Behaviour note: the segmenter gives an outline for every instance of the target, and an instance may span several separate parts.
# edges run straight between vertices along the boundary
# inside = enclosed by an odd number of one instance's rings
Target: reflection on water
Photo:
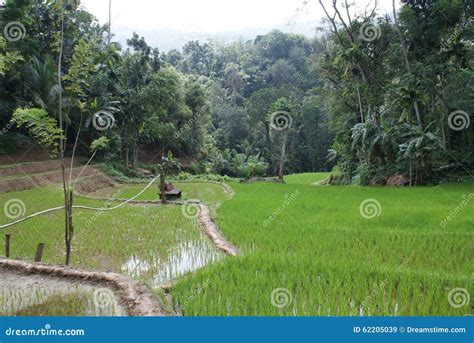
[[[28,276],[2,271],[0,274],[0,316],[11,316],[20,314],[25,315],[35,315],[39,313],[50,316],[69,316],[74,315],[85,316],[121,316],[126,315],[126,311],[118,304],[118,300],[115,296],[112,291],[106,289],[83,283],[53,278],[44,277],[37,275],[28,275]],[[100,292],[108,297],[101,296],[100,299],[96,296]]]
[[[128,275],[135,278],[145,274],[147,274],[150,269],[150,265],[148,261],[144,260],[141,260],[138,256],[134,255],[133,254],[122,266],[122,272],[124,272]]]
[[[136,255],[131,256],[122,266],[122,271],[128,275],[136,278],[150,273],[152,284],[157,285],[167,282],[185,274],[191,272],[223,258],[223,253],[219,252],[209,240],[201,235],[199,239],[182,241],[175,247],[171,248],[167,255],[163,257],[155,255],[147,259],[141,258]]]

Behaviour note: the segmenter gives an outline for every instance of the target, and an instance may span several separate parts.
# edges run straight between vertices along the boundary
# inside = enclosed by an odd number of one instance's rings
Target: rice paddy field
[[[217,183],[195,181],[197,182],[173,182],[173,186],[182,190],[182,196],[184,200],[198,199],[207,204],[213,206],[217,206],[230,198],[223,190],[223,187]],[[120,195],[115,197],[127,199],[132,197],[141,192],[146,184],[144,183],[140,183],[138,184],[124,184],[119,187],[107,188],[99,190],[91,194],[94,196],[107,197],[112,197],[120,189]],[[148,188],[143,194],[136,198],[136,200],[158,200],[157,186]]]
[[[214,259],[219,259],[222,255],[202,234],[195,220],[185,217],[180,206],[143,205],[127,205],[112,211],[106,212],[95,212],[79,209],[75,210],[74,218],[75,228],[73,243],[72,264],[83,268],[119,272],[157,284],[171,280],[192,267],[196,259],[203,265]],[[63,218],[63,211],[57,211],[30,220],[7,229],[4,233],[11,234],[11,258],[33,260],[37,243],[45,243],[43,262],[64,263]],[[61,201],[62,193],[58,187],[43,187],[24,191],[0,194],[0,206],[4,207],[9,199],[20,199],[25,205],[26,215],[42,210],[62,205]],[[221,185],[210,184],[204,186],[197,184],[182,184],[184,192],[212,201],[217,192],[216,200],[227,198]],[[137,194],[146,185],[125,185],[108,190],[105,195],[113,199],[126,198]],[[97,208],[110,207],[119,203],[87,199],[79,196],[75,198],[75,205],[83,205]],[[142,196],[142,200],[157,200],[156,187],[151,187]],[[2,217],[1,224],[12,222],[9,218]],[[0,241],[3,250],[5,236],[2,233]]]
[[[126,205],[115,210],[107,212],[95,212],[87,210],[76,209],[74,213],[74,222],[75,228],[72,252],[72,266],[89,270],[110,271],[124,274],[147,284],[150,288],[155,289],[187,273],[224,258],[224,254],[217,249],[208,238],[203,235],[195,218],[184,216],[181,206],[148,205]],[[63,227],[64,211],[56,211],[24,222],[2,231],[0,237],[0,257],[5,255],[5,234],[10,234],[10,258],[29,261],[34,261],[37,243],[45,243],[42,262],[56,264],[63,264],[65,259],[64,236]],[[0,299],[5,308],[0,315],[46,313],[56,315],[76,313],[74,309],[82,308],[76,315],[83,315],[92,311],[87,306],[83,308],[84,301],[90,298],[90,292],[66,292],[66,294],[43,294],[39,298],[35,289],[28,293],[25,289],[19,291],[10,287]],[[0,193],[0,204],[2,211],[0,225],[14,221],[4,215],[10,201],[21,201],[23,217],[45,209],[62,206],[62,193],[59,186],[48,186],[18,192]],[[179,185],[183,190],[184,198],[193,197],[215,206],[228,197],[221,185],[210,183],[184,183]],[[145,184],[122,185],[102,191],[101,195],[116,199],[134,196],[144,188]],[[77,196],[74,204],[99,208],[115,206],[121,202],[95,200]],[[157,200],[157,186],[148,189],[139,199],[143,200]],[[8,298],[28,298],[27,304],[32,306],[27,311],[23,302],[15,302],[7,308]],[[60,304],[63,311],[47,311],[55,308],[47,305],[42,311],[38,307],[49,302]],[[10,212],[15,210],[10,206]]]
[[[473,272],[474,182],[433,187],[402,188],[338,186],[320,186],[316,184],[328,176],[325,172],[286,176],[284,184],[261,182],[249,184],[229,182],[235,194],[232,198],[220,184],[205,182],[175,182],[175,187],[182,189],[184,199],[200,199],[211,207],[213,216],[225,238],[242,251],[238,257],[225,256],[202,233],[196,220],[183,215],[182,206],[140,205],[126,205],[111,212],[95,212],[76,210],[74,216],[75,232],[71,265],[91,270],[112,271],[127,275],[147,284],[162,299],[161,285],[177,281],[171,289],[172,302],[168,305],[186,316],[299,316],[436,315],[460,316],[472,314]],[[1,233],[0,240],[0,256],[4,254],[4,233],[11,234],[11,258],[32,261],[37,243],[45,243],[43,262],[59,264],[64,263],[63,212],[57,211],[22,223]],[[91,289],[54,295],[26,306],[4,308],[0,315],[55,315],[44,308],[56,308],[56,315],[97,313],[91,305]],[[0,194],[0,205],[3,209],[11,199],[21,199],[25,206],[25,215],[61,204],[62,194],[59,186],[48,186],[23,191]],[[126,184],[97,191],[92,195],[116,199],[132,197],[144,188],[144,184]],[[75,197],[75,205],[109,207],[118,203]],[[150,187],[138,200],[157,200],[157,187]],[[105,314],[120,315],[120,311],[112,309]],[[12,221],[2,215],[0,225]]]
[[[330,174],[331,173],[303,173],[299,174],[296,174],[288,175],[284,177],[285,183],[289,184],[308,185],[315,185],[319,182],[328,178]]]
[[[183,311],[185,315],[228,316],[274,316],[399,315],[466,315],[472,313],[469,295],[473,293],[473,271],[474,183],[450,184],[434,187],[402,188],[369,188],[344,186],[316,187],[307,185],[318,179],[318,175],[290,176],[289,184],[258,183],[249,185],[233,183],[236,197],[220,206],[217,213],[218,224],[227,238],[244,251],[242,256],[220,262],[183,278],[173,290],[173,301],[185,303]],[[370,208],[360,207],[366,202],[378,204],[373,214]],[[462,306],[455,302],[454,295],[463,298]]]

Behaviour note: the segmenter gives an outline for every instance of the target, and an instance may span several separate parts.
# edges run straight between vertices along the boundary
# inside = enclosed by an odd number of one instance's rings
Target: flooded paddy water
[[[216,249],[212,242],[202,234],[192,240],[185,240],[180,242],[177,246],[171,247],[165,256],[153,255],[147,259],[143,259],[136,255],[132,255],[129,259],[124,262],[121,269],[122,273],[137,278],[147,275],[150,277],[151,283],[155,286],[162,285],[179,277],[222,259],[225,255]]]
[[[81,283],[68,280],[64,280],[36,275],[22,275],[11,272],[2,271],[0,281],[0,316],[7,316],[127,316],[126,311],[118,304],[118,299],[111,290],[90,284]]]
[[[183,209],[178,205],[165,206],[153,204],[128,204],[113,211],[107,212],[93,212],[79,209],[74,212],[75,231],[73,241],[71,266],[90,271],[115,272],[130,277],[153,287],[168,285],[180,277],[223,259],[225,256],[203,232],[197,218],[191,218],[183,213]],[[24,276],[6,271],[0,271],[0,315],[59,315],[115,316],[127,315],[126,311],[118,305],[117,299],[107,300],[107,306],[97,305],[97,298],[104,300],[104,292],[100,287],[56,278],[47,278],[40,276]],[[63,213],[53,212],[47,218],[39,217],[12,227],[9,231],[12,237],[11,258],[32,263],[36,242],[45,243],[43,262],[47,264],[60,265],[64,264]],[[221,185],[201,183],[183,185],[184,199],[192,197],[201,198],[211,206],[217,205],[228,197]],[[61,195],[58,188],[46,187],[24,191],[21,195],[32,212],[55,206]],[[143,185],[119,185],[108,189],[102,196],[116,198],[115,193],[126,198],[135,195]],[[117,203],[78,197],[74,203],[98,208],[111,207]],[[156,190],[151,189],[142,196],[143,200],[156,200]],[[10,193],[8,197],[17,195]]]

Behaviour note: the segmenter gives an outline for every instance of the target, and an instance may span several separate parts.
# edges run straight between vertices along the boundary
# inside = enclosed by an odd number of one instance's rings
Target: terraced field
[[[112,211],[92,211],[84,209],[76,209],[74,213],[74,224],[75,228],[72,252],[72,266],[89,270],[110,271],[126,275],[148,284],[150,288],[158,290],[159,286],[206,265],[224,258],[224,253],[220,252],[210,240],[204,236],[195,217],[185,215],[182,206],[165,206],[154,204],[135,204],[123,206]],[[32,219],[2,230],[0,237],[0,257],[5,254],[5,233],[10,235],[10,258],[29,261],[34,261],[37,243],[44,243],[43,263],[62,264],[65,258],[63,223],[64,217],[63,211],[59,210]],[[0,205],[2,209],[1,225],[46,209],[62,206],[62,192],[58,183],[49,182],[47,186],[37,187],[14,192],[0,193]],[[144,188],[145,184],[126,185],[115,183],[113,187],[108,187],[93,194],[109,196],[111,200],[96,200],[81,196],[76,196],[74,205],[98,208],[109,208],[122,202],[114,199],[131,197]],[[229,197],[221,185],[211,183],[185,183],[177,185],[183,189],[184,197],[201,199],[214,207]],[[96,182],[97,174],[79,179],[78,185],[84,189],[110,185]],[[157,200],[157,186],[153,185],[140,199]],[[29,180],[40,173],[31,175],[8,175],[8,181]],[[82,304],[83,295],[76,302],[61,298],[52,301],[70,303],[75,306]],[[32,311],[40,312],[36,303]],[[41,301],[50,301],[43,296]],[[18,313],[25,310],[20,308]]]
[[[436,187],[403,188],[336,186],[318,186],[327,174],[312,173],[286,176],[286,184],[263,182],[248,184],[229,182],[236,194],[233,198],[221,184],[205,182],[175,182],[175,186],[181,188],[185,199],[200,199],[208,205],[225,237],[242,251],[238,257],[226,257],[201,231],[195,217],[186,215],[182,206],[165,206],[154,204],[129,204],[112,211],[99,212],[77,209],[74,215],[75,231],[72,259],[73,266],[91,270],[112,271],[129,276],[147,284],[155,293],[164,308],[190,316],[223,315],[319,316],[350,315],[465,315],[473,313],[469,296],[473,291],[472,249],[474,220],[474,183],[448,184]],[[61,264],[64,260],[63,213],[59,210],[23,223],[3,231],[0,237],[0,255],[3,254],[4,233],[11,234],[11,258],[32,261],[37,243],[45,243],[43,262]],[[41,210],[61,205],[62,194],[59,185],[52,183],[45,186],[0,194],[0,205],[4,210],[0,225]],[[92,196],[113,199],[106,201],[77,196],[74,204],[100,208],[114,206],[141,191],[146,184],[101,183],[98,188],[86,181],[93,176],[81,179],[83,189],[93,189]],[[7,311],[11,314],[48,314],[40,304],[59,304],[63,307],[79,308],[81,313],[91,313],[90,296],[87,292],[72,298],[60,293],[29,306]],[[153,185],[136,200],[157,200],[157,187]],[[20,203],[19,214],[7,206],[14,200]],[[171,286],[171,299],[161,287],[170,288],[170,282],[178,282]],[[60,315],[71,312],[66,310],[55,312]]]

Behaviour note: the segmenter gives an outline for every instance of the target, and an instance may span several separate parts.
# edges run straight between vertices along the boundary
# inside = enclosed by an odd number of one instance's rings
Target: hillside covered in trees
[[[58,150],[56,138],[64,133],[58,129],[59,111],[63,111],[67,146],[78,143],[80,154],[104,162],[127,175],[132,175],[170,151],[181,160],[185,171],[195,174],[210,173],[246,178],[260,176],[334,170],[333,183],[384,184],[392,176],[399,175],[403,183],[420,184],[467,176],[474,168],[474,127],[471,114],[474,103],[473,40],[473,7],[469,0],[405,0],[399,11],[381,16],[375,10],[357,15],[342,2],[319,2],[327,18],[319,36],[310,38],[275,30],[251,40],[224,45],[211,41],[190,41],[180,50],[163,51],[151,46],[136,32],[123,47],[115,43],[108,25],[102,25],[76,1],[8,0],[0,15],[4,35],[0,36],[0,155],[20,152],[33,138],[53,154]]]

